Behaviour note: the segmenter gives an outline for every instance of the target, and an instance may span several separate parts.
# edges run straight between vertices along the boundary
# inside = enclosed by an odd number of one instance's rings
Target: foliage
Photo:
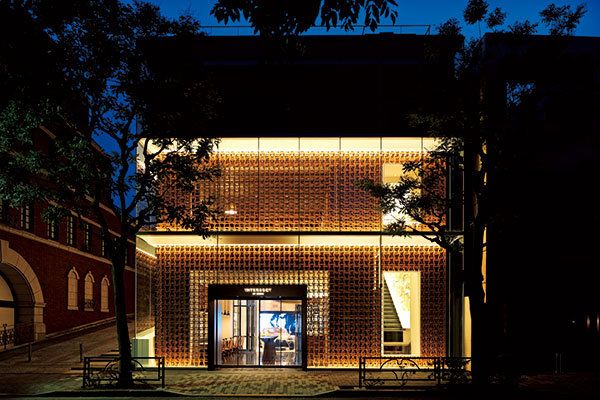
[[[458,37],[461,33],[461,29],[460,22],[455,18],[451,18],[437,26],[437,33],[442,36],[451,37]]]
[[[216,144],[215,140],[161,139],[157,137],[168,124],[168,116],[154,114],[147,98],[149,90],[157,84],[185,86],[186,97],[206,119],[212,118],[218,97],[201,82],[158,82],[145,63],[142,44],[148,39],[164,36],[198,35],[198,23],[188,16],[173,21],[163,17],[156,6],[144,2],[122,3],[118,1],[104,0],[86,2],[85,12],[72,15],[48,15],[49,3],[41,1],[21,5],[35,22],[52,21],[42,28],[53,41],[47,51],[54,54],[56,66],[65,84],[60,93],[46,93],[40,88],[31,88],[32,92],[38,91],[42,100],[34,101],[20,93],[12,93],[4,99],[0,122],[3,128],[0,140],[2,159],[11,168],[21,168],[21,174],[1,172],[0,185],[16,187],[21,185],[39,196],[85,213],[94,212],[85,199],[91,197],[97,203],[110,199],[116,200],[111,206],[128,232],[132,233],[155,219],[175,219],[187,226],[201,227],[192,217],[164,202],[160,190],[192,190],[194,181],[211,178],[217,171],[202,167]],[[54,152],[46,154],[35,149],[31,133],[31,127],[44,124],[62,128],[54,144]],[[36,182],[30,178],[40,171],[44,171],[54,190],[35,191]],[[158,187],[156,178],[174,173],[180,178],[173,181],[173,187]],[[100,139],[112,149],[101,152],[91,144],[92,139]],[[134,171],[136,150],[141,150],[144,164]],[[64,102],[70,96],[76,99],[76,104]],[[144,204],[144,209],[134,212],[139,204]],[[81,118],[81,110],[87,110],[86,118]],[[16,148],[22,150],[14,154],[10,151]],[[155,138],[145,142],[144,136]],[[19,79],[27,82],[28,75]],[[135,121],[142,130],[136,130]]]
[[[159,37],[192,37],[198,34],[199,23],[187,15],[173,21],[163,16],[157,6],[139,1],[93,0],[78,2],[75,8],[64,1],[39,0],[2,3],[3,18],[20,20],[26,38],[36,38],[31,47],[5,25],[1,48],[10,50],[0,61],[0,67],[9,77],[0,81],[0,167],[0,191],[3,199],[16,206],[38,199],[52,205],[46,212],[46,218],[59,218],[71,211],[90,216],[99,222],[112,265],[121,367],[120,385],[131,385],[130,353],[125,306],[124,270],[129,239],[143,227],[157,220],[174,222],[207,236],[206,221],[216,214],[209,198],[191,211],[165,201],[165,191],[177,191],[183,196],[192,192],[199,181],[211,178],[219,173],[214,167],[208,167],[207,161],[218,142],[212,138],[185,139],[160,138],[168,129],[171,116],[154,112],[150,99],[155,87],[175,87],[183,93],[184,101],[207,121],[214,116],[218,97],[206,82],[199,80],[163,80],[153,73],[146,60],[144,46],[147,41]],[[19,57],[31,53],[48,62],[40,80],[37,76],[39,68],[21,68]],[[47,151],[36,144],[37,127],[56,136]],[[106,207],[119,219],[121,236],[110,235]],[[101,149],[93,142],[101,139],[105,148]]]
[[[539,23],[532,23],[528,20],[522,21],[524,22],[517,21],[512,24],[508,26],[508,31],[513,34],[523,36],[532,35],[536,33]]]
[[[550,35],[572,35],[575,29],[587,11],[585,4],[579,4],[573,12],[570,5],[557,6],[553,2],[540,12],[542,19],[542,23],[548,27]]]
[[[482,61],[483,38],[480,31],[479,37],[468,40],[456,54],[454,87],[456,96],[444,112],[432,113],[420,113],[412,118],[412,126],[420,130],[424,135],[442,138],[441,158],[437,158],[436,151],[425,157],[427,161],[407,166],[405,172],[412,172],[413,178],[402,178],[397,186],[383,185],[370,182],[362,185],[378,198],[383,211],[403,213],[416,221],[427,222],[428,215],[436,210],[420,204],[444,206],[443,199],[435,198],[437,192],[419,186],[428,172],[435,175],[431,170],[438,170],[441,177],[447,167],[442,160],[455,160],[454,170],[462,172],[465,185],[469,189],[465,195],[465,217],[464,270],[460,272],[464,282],[465,295],[469,296],[473,325],[473,371],[480,383],[487,380],[487,352],[483,340],[484,312],[485,308],[482,281],[482,254],[487,245],[485,233],[486,227],[497,218],[507,218],[497,200],[497,195],[486,177],[491,173],[505,172],[514,161],[514,143],[503,137],[503,129],[510,129],[511,120],[506,120],[508,126],[493,125],[489,122],[484,104],[480,101],[481,87],[478,71]],[[507,87],[507,118],[513,120],[530,121],[534,110],[536,90],[535,82],[508,82]],[[550,4],[541,14],[543,23],[549,27],[552,35],[571,35],[585,12],[584,6],[578,6],[573,12],[569,6],[558,7]],[[501,30],[507,15],[497,8],[488,14],[488,3],[482,0],[468,2],[464,17],[467,24],[479,24],[484,20],[493,31]],[[453,246],[457,240],[444,224],[424,224],[439,245],[454,252],[461,251],[461,247]],[[526,20],[509,26],[508,33],[514,36],[525,36],[535,33],[538,24]],[[461,34],[457,20],[450,20],[438,26],[438,34],[455,38]],[[401,219],[387,227],[392,234],[403,235],[411,228]],[[452,142],[452,138],[462,138],[463,142]],[[454,143],[450,147],[443,143]]]
[[[483,20],[488,11],[489,5],[485,0],[469,0],[464,10],[463,15],[464,19],[466,23],[471,25],[479,22]]]
[[[445,182],[451,171],[462,171],[464,167],[464,155],[462,138],[442,137],[434,149],[424,152],[419,160],[403,163],[403,174],[397,183],[385,183],[381,184],[368,180],[359,181],[359,186],[366,190],[378,199],[383,213],[387,215],[394,215],[394,221],[385,226],[386,232],[404,236],[412,234],[418,234],[451,252],[461,252],[463,245],[462,240],[463,236],[462,231],[451,230],[448,222],[450,218],[450,210],[462,206],[462,197],[446,197]]]
[[[494,30],[498,27],[503,25],[505,22],[505,18],[506,20],[507,13],[503,12],[500,8],[496,8],[486,16],[486,23],[489,29]]]
[[[339,26],[347,31],[352,30],[362,15],[364,25],[374,31],[380,23],[381,18],[389,18],[394,24],[397,17],[396,0],[244,0],[217,0],[210,13],[220,22],[227,24],[231,22],[238,22],[242,18],[248,21],[254,28],[256,32],[264,36],[274,37],[292,35],[298,35],[305,32],[319,21],[321,25],[328,29]]]

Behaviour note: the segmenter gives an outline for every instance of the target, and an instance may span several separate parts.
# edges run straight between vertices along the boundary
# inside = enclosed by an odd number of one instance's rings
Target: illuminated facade
[[[419,159],[435,142],[426,138],[375,137],[361,138],[339,137],[308,138],[304,137],[224,138],[212,159],[222,170],[221,176],[198,187],[194,196],[182,196],[171,192],[169,201],[190,206],[207,196],[214,197],[222,215],[211,227],[214,235],[206,240],[173,226],[158,223],[155,228],[139,235],[136,331],[136,353],[163,355],[170,366],[254,366],[357,367],[359,356],[403,355],[438,356],[451,353],[449,334],[458,323],[450,314],[449,263],[445,251],[419,235],[393,237],[383,233],[388,216],[381,214],[376,199],[357,186],[358,180],[367,178],[378,182],[393,183],[400,179],[403,163]],[[436,190],[446,190],[446,182],[440,182]]]

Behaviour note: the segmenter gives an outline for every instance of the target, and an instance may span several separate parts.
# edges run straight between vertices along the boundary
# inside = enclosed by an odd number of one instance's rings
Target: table
[[[260,338],[264,343],[262,359],[262,365],[271,365],[275,364],[276,354],[275,344],[274,341],[279,336],[261,336]]]

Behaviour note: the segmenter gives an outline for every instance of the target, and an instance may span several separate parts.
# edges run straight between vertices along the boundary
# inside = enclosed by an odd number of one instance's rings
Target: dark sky
[[[510,24],[517,20],[529,19],[531,21],[539,21],[539,11],[549,4],[554,2],[558,5],[568,4],[574,7],[579,4],[583,3],[587,4],[588,12],[577,29],[576,35],[583,36],[600,36],[600,0],[509,0],[499,1],[487,0],[491,8],[499,7],[509,14],[506,21]],[[462,12],[467,0],[398,0],[398,24],[427,24],[436,25],[452,17],[462,20]],[[166,15],[175,17],[182,13],[189,13],[196,17],[204,26],[219,25],[217,21],[210,16],[210,10],[216,0],[149,0],[153,3],[158,4]],[[477,30],[474,26],[465,29],[466,36],[476,34]],[[538,33],[545,33],[543,27]]]

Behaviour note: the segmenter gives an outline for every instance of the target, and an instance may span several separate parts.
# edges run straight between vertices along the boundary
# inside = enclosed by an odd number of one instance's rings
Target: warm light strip
[[[278,138],[272,137],[257,137],[253,138],[222,138],[216,153],[267,153],[278,152],[291,153],[298,152],[302,153],[309,152],[329,152],[333,153],[344,152],[376,153],[389,151],[418,152],[431,150],[437,142],[435,138],[417,137],[302,137],[282,137]]]
[[[258,236],[254,238],[250,236],[243,237],[238,237],[237,240],[245,240],[245,243],[240,243],[232,242],[231,237],[212,237],[208,239],[203,239],[199,236],[193,235],[162,235],[158,236],[150,235],[140,235],[140,237],[150,245],[155,247],[174,246],[189,246],[193,247],[198,246],[208,247],[213,246],[325,246],[377,246],[381,244],[383,247],[392,246],[404,246],[437,247],[437,244],[421,236],[401,237],[395,237],[375,235],[369,236],[365,239],[365,235],[350,236],[306,235],[295,236],[289,235],[281,235],[282,239],[287,236],[288,244],[283,240],[265,244],[264,237]]]
[[[338,247],[353,246],[357,246],[361,247],[366,246],[379,246],[379,243],[174,243],[166,243],[156,243],[152,246],[159,247],[177,246],[184,247],[211,247],[234,246],[242,247],[245,246],[266,246],[307,247],[332,246]],[[428,241],[416,243],[382,243],[380,247],[408,246],[406,247],[439,247],[436,243]]]
[[[153,254],[147,252],[139,248],[136,248],[136,251],[144,254],[152,258],[157,259],[157,256]]]
[[[300,137],[255,137],[251,138],[221,138],[215,153],[255,153],[259,151],[262,153],[275,152],[362,152],[400,151],[409,152],[419,152],[432,150],[438,142],[437,138],[420,137]],[[153,144],[148,145],[149,152],[158,152],[158,147]],[[141,163],[143,144],[143,140],[139,145],[138,157]]]

